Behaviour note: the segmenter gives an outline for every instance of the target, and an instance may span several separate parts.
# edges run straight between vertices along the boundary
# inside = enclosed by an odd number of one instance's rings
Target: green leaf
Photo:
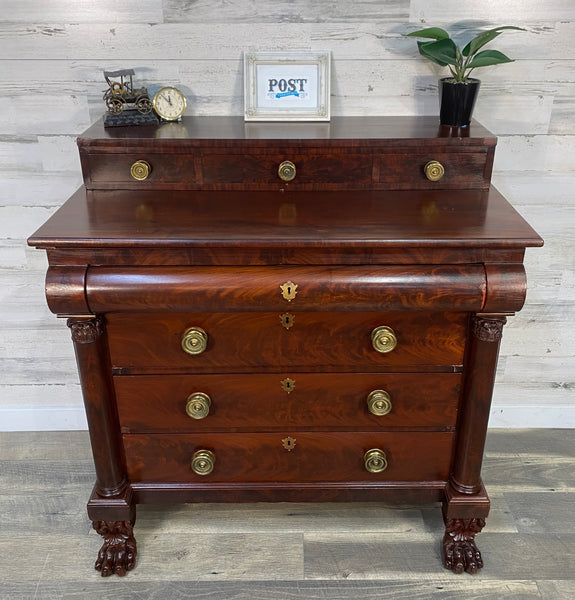
[[[451,65],[458,66],[459,62],[457,60],[457,48],[455,43],[450,39],[444,39],[432,42],[418,42],[419,51],[422,56],[441,66]]]
[[[443,29],[434,27],[435,28],[428,28],[419,30],[405,35],[408,37],[420,37],[432,39],[436,40],[440,40],[449,38],[449,33]]]
[[[501,52],[494,50],[487,50],[477,54],[473,59],[467,66],[469,69],[505,63],[514,62],[514,61]]]
[[[525,31],[523,28],[512,26],[502,26],[504,27],[499,27],[486,31],[480,33],[466,45],[462,52],[463,56],[472,56],[482,47],[501,34],[503,30],[509,29]]]

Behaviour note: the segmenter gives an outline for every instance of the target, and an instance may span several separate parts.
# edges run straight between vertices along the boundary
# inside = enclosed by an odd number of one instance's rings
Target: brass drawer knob
[[[202,419],[208,416],[211,405],[211,398],[206,394],[201,392],[197,392],[190,395],[187,400],[186,408],[186,412],[188,416],[194,419]]]
[[[388,353],[394,350],[397,345],[397,339],[393,330],[387,326],[379,326],[374,329],[371,334],[372,345],[375,350],[380,353]]]
[[[148,178],[152,170],[151,165],[147,162],[143,160],[139,160],[132,164],[130,171],[132,177],[138,181],[142,181]]]
[[[215,457],[214,453],[208,450],[203,449],[195,452],[192,458],[191,465],[191,470],[198,475],[204,476],[209,474],[213,471],[215,463]]]
[[[445,172],[443,165],[440,162],[432,160],[434,161],[430,161],[425,165],[424,170],[426,177],[431,181],[438,181],[444,176]]]
[[[379,449],[370,449],[365,453],[364,458],[365,469],[371,473],[378,473],[382,472],[386,469],[388,465],[385,452]]]
[[[279,166],[278,170],[278,174],[281,180],[287,182],[292,181],[296,176],[296,167],[294,163],[290,161],[283,161]]]
[[[189,327],[182,336],[181,341],[182,350],[191,355],[198,355],[206,350],[208,338],[207,334],[201,327]]]
[[[369,412],[377,416],[383,416],[391,412],[392,406],[391,398],[388,392],[381,390],[374,390],[367,396],[367,404]]]

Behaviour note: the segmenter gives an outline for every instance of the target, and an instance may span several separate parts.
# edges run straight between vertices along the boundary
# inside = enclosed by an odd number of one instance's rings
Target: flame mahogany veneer
[[[476,122],[464,130],[441,127],[431,117],[335,118],[330,124],[244,123],[241,118],[204,117],[164,125],[105,129],[98,122],[78,139],[85,183],[28,242],[48,252],[47,297],[51,311],[68,320],[76,353],[98,479],[87,507],[90,519],[105,541],[95,566],[104,575],[123,575],[135,566],[137,551],[133,528],[138,502],[375,501],[413,504],[442,501],[445,524],[443,564],[454,571],[475,573],[484,563],[475,541],[489,512],[489,500],[481,480],[481,466],[500,339],[506,318],[522,308],[526,287],[523,259],[525,247],[541,246],[542,240],[490,184],[496,139]],[[440,161],[446,174],[435,182],[425,175],[429,161]],[[129,171],[136,160],[148,163],[148,178],[136,181]],[[295,180],[281,181],[277,166],[291,160],[296,171]],[[396,345],[389,353],[375,351],[376,343]]]

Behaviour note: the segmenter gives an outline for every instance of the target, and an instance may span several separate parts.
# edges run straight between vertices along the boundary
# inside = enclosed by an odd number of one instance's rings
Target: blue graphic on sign
[[[281,98],[289,96],[294,96],[299,97],[300,95],[296,90],[292,90],[292,91],[285,92],[281,93],[281,92],[275,94],[275,98]]]

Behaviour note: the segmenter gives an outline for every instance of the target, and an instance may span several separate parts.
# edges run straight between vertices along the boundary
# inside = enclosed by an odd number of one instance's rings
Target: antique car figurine
[[[115,71],[104,71],[104,76],[109,87],[104,92],[103,99],[105,102],[108,112],[112,115],[118,115],[125,110],[130,110],[134,109],[143,114],[147,114],[151,113],[153,107],[146,87],[134,88],[133,84],[133,77],[135,73],[133,69],[125,69]]]

